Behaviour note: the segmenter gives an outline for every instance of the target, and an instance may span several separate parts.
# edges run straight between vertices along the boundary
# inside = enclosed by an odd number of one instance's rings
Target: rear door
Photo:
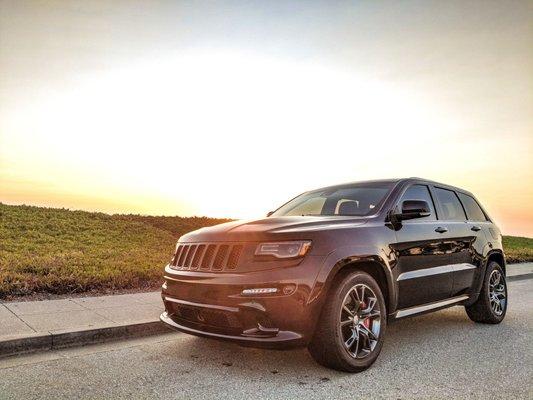
[[[468,235],[472,236],[473,240],[471,244],[472,264],[475,268],[461,270],[454,273],[453,293],[457,295],[465,293],[471,288],[474,280],[483,272],[482,263],[485,247],[488,246],[490,234],[489,230],[491,223],[480,206],[474,198],[468,194],[457,192],[459,198],[463,206],[467,216],[467,227]]]
[[[439,215],[430,186],[423,184],[413,184],[406,189],[397,204],[399,208],[404,200],[424,200],[430,205],[431,216],[417,219],[403,221],[400,228],[396,231],[397,243],[392,246],[397,256],[397,264],[393,271],[398,289],[398,308],[406,308],[449,298],[452,290],[452,269],[448,266],[454,262],[455,254],[458,250],[452,238],[453,229],[439,219]]]
[[[447,239],[449,247],[451,251],[449,259],[449,266],[452,270],[452,288],[451,297],[459,296],[466,293],[471,286],[473,277],[476,270],[475,262],[476,256],[476,252],[472,249],[478,244],[483,242],[484,236],[482,229],[477,230],[468,222],[464,207],[460,200],[457,192],[446,188],[434,186],[433,190],[443,225],[447,228]]]

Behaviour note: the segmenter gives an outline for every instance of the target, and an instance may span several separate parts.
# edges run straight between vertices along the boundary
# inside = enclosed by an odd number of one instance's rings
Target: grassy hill
[[[177,238],[186,232],[228,221],[223,219],[167,217],[147,217],[135,215],[118,215],[26,206],[9,206],[0,203],[0,299],[7,296],[40,293],[62,294],[93,291],[108,291],[120,289],[140,289],[157,287],[161,280],[162,268],[171,257]]]
[[[508,263],[517,262],[529,262],[533,261],[533,239],[531,238],[510,236],[503,236],[503,242],[504,250],[506,254],[506,258]]]
[[[158,287],[161,281],[162,267],[171,257],[177,238],[184,233],[206,226],[214,225],[228,220],[199,217],[184,218],[129,215],[118,215],[26,206],[10,206],[0,203],[0,299],[10,296],[18,296],[38,293],[61,294],[88,292],[102,292],[129,289],[139,290]],[[504,237],[504,243],[509,261],[533,261],[533,238]]]

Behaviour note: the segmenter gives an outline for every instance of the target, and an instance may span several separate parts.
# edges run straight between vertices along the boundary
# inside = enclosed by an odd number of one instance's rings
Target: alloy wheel
[[[371,288],[364,284],[357,284],[350,289],[343,300],[342,307],[340,313],[340,326],[342,341],[347,352],[354,358],[365,358],[373,351],[377,344],[379,339],[381,324],[381,311],[375,294]]]
[[[491,272],[489,279],[489,298],[492,311],[498,316],[502,315],[505,309],[507,297],[506,288],[503,276],[499,270],[496,269]]]

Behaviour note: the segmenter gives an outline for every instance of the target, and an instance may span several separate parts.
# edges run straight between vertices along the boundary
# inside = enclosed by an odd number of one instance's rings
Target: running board
[[[468,299],[470,297],[466,295],[455,297],[440,301],[419,306],[412,307],[399,310],[395,313],[395,318],[401,318],[431,310],[443,307],[457,303]]]

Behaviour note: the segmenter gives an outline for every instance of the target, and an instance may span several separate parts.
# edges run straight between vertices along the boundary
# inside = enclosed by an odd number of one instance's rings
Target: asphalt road
[[[0,360],[0,399],[73,398],[79,399],[92,398],[136,399],[143,398],[172,398],[291,399],[390,398],[395,399],[418,398],[494,398],[533,399],[533,278],[510,283],[510,306],[504,323],[496,326],[473,324],[467,317],[462,306],[390,324],[382,354],[372,368],[360,374],[341,373],[318,366],[304,350],[274,351],[243,348],[236,345],[171,333],[160,336],[36,354]]]

